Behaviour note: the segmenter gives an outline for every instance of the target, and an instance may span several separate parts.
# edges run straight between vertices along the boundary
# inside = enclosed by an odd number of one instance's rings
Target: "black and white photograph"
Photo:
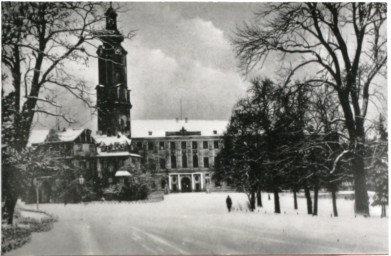
[[[221,255],[300,254],[389,254],[389,224],[387,43],[387,2],[81,2],[53,1],[31,2],[1,1],[1,10],[1,251],[2,255]]]

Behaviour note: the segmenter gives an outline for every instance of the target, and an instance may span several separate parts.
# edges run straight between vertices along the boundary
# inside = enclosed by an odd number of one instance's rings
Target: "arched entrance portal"
[[[181,188],[183,192],[191,192],[191,180],[187,177],[183,177],[181,180]]]

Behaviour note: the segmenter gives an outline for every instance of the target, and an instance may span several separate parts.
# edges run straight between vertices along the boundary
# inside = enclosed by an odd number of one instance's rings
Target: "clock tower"
[[[124,40],[123,35],[117,30],[117,14],[111,6],[105,13],[106,19],[106,28],[100,31],[96,31],[95,34],[102,42],[97,51],[99,68],[98,72],[99,78],[99,83],[96,88],[97,94],[98,126],[98,131],[109,136],[115,136],[120,132],[130,138],[131,134],[131,128],[130,111],[132,107],[130,99],[130,91],[127,84],[126,57],[127,53],[120,43]]]

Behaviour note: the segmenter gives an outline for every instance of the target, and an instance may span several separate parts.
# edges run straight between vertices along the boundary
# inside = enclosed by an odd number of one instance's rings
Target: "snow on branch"
[[[338,164],[341,158],[345,155],[349,153],[351,153],[351,151],[349,150],[345,150],[339,155],[338,155],[333,164],[333,167],[330,173],[331,173],[331,174],[335,172],[337,164]]]

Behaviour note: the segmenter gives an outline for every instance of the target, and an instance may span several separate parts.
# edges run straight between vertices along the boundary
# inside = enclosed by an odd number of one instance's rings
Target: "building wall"
[[[171,191],[175,191],[176,184],[176,191],[182,191],[181,180],[186,177],[191,180],[191,187],[193,191],[199,188],[199,185],[203,185],[201,191],[207,190],[210,188],[214,188],[214,184],[211,182],[212,172],[214,166],[215,158],[222,148],[222,138],[219,136],[165,136],[167,137],[147,138],[132,138],[132,144],[133,150],[142,156],[141,160],[147,167],[150,171],[161,174],[161,177],[166,177],[167,183]],[[195,154],[198,159],[198,166],[194,164],[193,157]],[[173,155],[176,160],[176,167],[173,166],[172,159]],[[183,160],[187,160],[187,167],[184,163]],[[203,158],[208,159],[206,163]]]
[[[148,162],[148,160],[156,160],[156,172],[175,169],[176,171],[180,170],[187,171],[201,171],[208,170],[214,166],[214,161],[222,146],[222,142],[220,137],[172,137],[150,138],[133,138],[132,143],[133,150],[143,156],[143,161]],[[198,158],[198,167],[194,167],[193,158],[196,154]],[[172,155],[176,157],[176,167],[173,167],[171,159]],[[164,168],[161,168],[159,159],[165,160],[165,164]],[[187,168],[182,161],[184,154],[187,159]],[[209,166],[205,166],[204,158],[208,158]],[[193,143],[197,143],[197,147],[193,149]],[[208,143],[205,149],[204,147],[204,142]],[[185,143],[185,148],[182,147],[182,143]],[[172,147],[173,143],[175,144],[175,148]]]

